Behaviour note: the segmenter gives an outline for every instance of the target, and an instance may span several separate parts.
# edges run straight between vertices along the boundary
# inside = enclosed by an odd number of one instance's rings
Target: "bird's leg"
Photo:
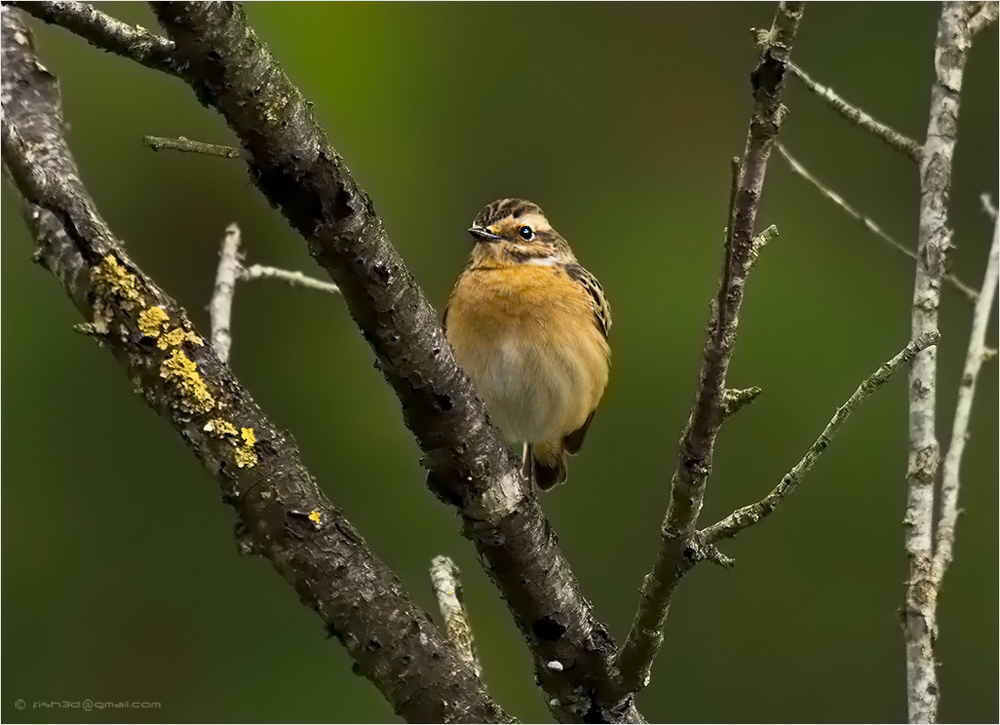
[[[533,467],[532,463],[533,459],[533,448],[532,444],[525,442],[523,450],[522,470],[521,471],[523,476],[532,484],[534,483],[533,478]]]

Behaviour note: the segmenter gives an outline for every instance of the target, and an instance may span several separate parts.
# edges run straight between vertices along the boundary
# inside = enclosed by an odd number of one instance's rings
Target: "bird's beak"
[[[499,241],[500,237],[485,229],[480,227],[473,226],[467,230],[478,242],[490,243]]]

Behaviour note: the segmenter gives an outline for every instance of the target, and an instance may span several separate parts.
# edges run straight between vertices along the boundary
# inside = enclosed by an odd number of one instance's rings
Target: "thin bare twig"
[[[430,576],[432,586],[444,624],[445,634],[455,646],[459,656],[471,666],[478,677],[483,673],[475,651],[474,637],[469,616],[463,601],[460,571],[451,558],[444,556],[437,556],[431,561]]]
[[[232,339],[230,331],[233,301],[237,279],[240,275],[242,254],[240,249],[241,239],[240,228],[233,223],[227,226],[220,253],[220,259],[217,269],[217,273],[209,308],[210,313],[212,346],[222,363],[228,363]]]
[[[301,272],[254,264],[241,270],[241,279],[247,281],[262,279],[272,279],[281,281],[293,286],[297,286],[339,295],[340,291],[338,285],[308,276]]]
[[[155,151],[168,150],[206,155],[231,159],[240,157],[240,150],[234,147],[195,141],[182,136],[177,138],[161,137],[148,135],[143,137],[143,144]]]
[[[936,343],[940,337],[938,332],[923,334],[919,339],[912,341],[902,350],[865,379],[843,405],[839,407],[833,417],[816,440],[801,459],[761,501],[738,509],[725,518],[699,532],[699,537],[706,543],[713,544],[733,537],[746,528],[756,523],[773,512],[796,488],[828,446],[833,437],[848,418],[866,399],[883,385],[898,369],[912,360],[919,352]]]
[[[919,161],[923,150],[917,142],[876,119],[866,112],[843,98],[830,88],[819,83],[794,63],[790,63],[789,68],[794,76],[798,78],[808,90],[817,95],[849,122],[869,132],[889,145],[901,151],[914,160]]]
[[[173,75],[178,71],[173,56],[175,48],[174,43],[139,26],[132,26],[94,8],[91,4],[83,2],[48,2],[30,1],[4,3],[21,9],[42,21],[59,26],[81,37],[97,48],[131,60],[149,68]]]
[[[937,723],[938,693],[934,648],[937,632],[936,615],[938,591],[934,581],[933,560],[934,497],[940,464],[940,449],[936,429],[937,350],[933,346],[916,355],[909,374],[909,449],[907,471],[907,501],[904,519],[905,541],[909,572],[903,606],[903,624],[906,658],[906,693],[909,722]],[[963,72],[971,39],[962,2],[945,2],[942,7],[934,49],[934,70],[926,141],[919,163],[920,194],[917,258],[911,313],[911,337],[937,331],[941,283],[946,267],[947,250],[951,247],[951,230],[947,209],[953,166]]]
[[[968,435],[971,412],[979,371],[987,356],[985,342],[1000,274],[1000,222],[996,222],[979,298],[973,314],[973,320],[964,368],[959,390],[949,447],[942,468],[941,504],[936,533],[933,575],[936,586],[940,590],[943,577],[952,559],[956,523],[959,512],[958,505],[961,463]]]
[[[803,13],[802,3],[783,2],[778,5],[770,30],[758,33],[760,58],[751,78],[755,102],[748,129],[743,156],[730,189],[722,277],[712,306],[696,397],[680,443],[677,466],[671,480],[670,499],[661,530],[661,540],[652,569],[642,582],[639,602],[628,637],[617,659],[624,690],[632,693],[647,685],[654,659],[662,643],[662,632],[673,593],[682,578],[698,560],[708,558],[724,563],[719,557],[702,552],[697,540],[697,521],[703,503],[705,486],[711,471],[716,438],[725,416],[726,375],[733,350],[746,281],[753,259],[767,237],[754,237],[756,217],[770,151],[786,111],[780,100],[792,45]]]
[[[836,205],[849,216],[861,223],[863,227],[895,249],[915,261],[916,253],[883,230],[879,225],[870,218],[855,209],[838,194],[828,187],[804,167],[797,159],[793,157],[781,143],[776,143],[776,148],[780,154],[788,163],[793,172],[815,187],[820,193]],[[977,299],[977,291],[950,273],[945,273],[943,278],[973,302]]]

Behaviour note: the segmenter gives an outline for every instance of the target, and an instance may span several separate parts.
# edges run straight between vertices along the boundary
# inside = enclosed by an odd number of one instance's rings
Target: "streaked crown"
[[[494,201],[479,212],[468,231],[477,241],[472,260],[473,265],[499,265],[556,261],[562,263],[574,262],[575,258],[568,244],[551,226],[538,205],[526,200],[509,198]]]

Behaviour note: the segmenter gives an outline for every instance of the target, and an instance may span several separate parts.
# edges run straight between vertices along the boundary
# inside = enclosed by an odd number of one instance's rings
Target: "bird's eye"
[[[533,236],[533,232],[530,226],[521,226],[519,230],[520,236],[525,240],[530,240]]]

